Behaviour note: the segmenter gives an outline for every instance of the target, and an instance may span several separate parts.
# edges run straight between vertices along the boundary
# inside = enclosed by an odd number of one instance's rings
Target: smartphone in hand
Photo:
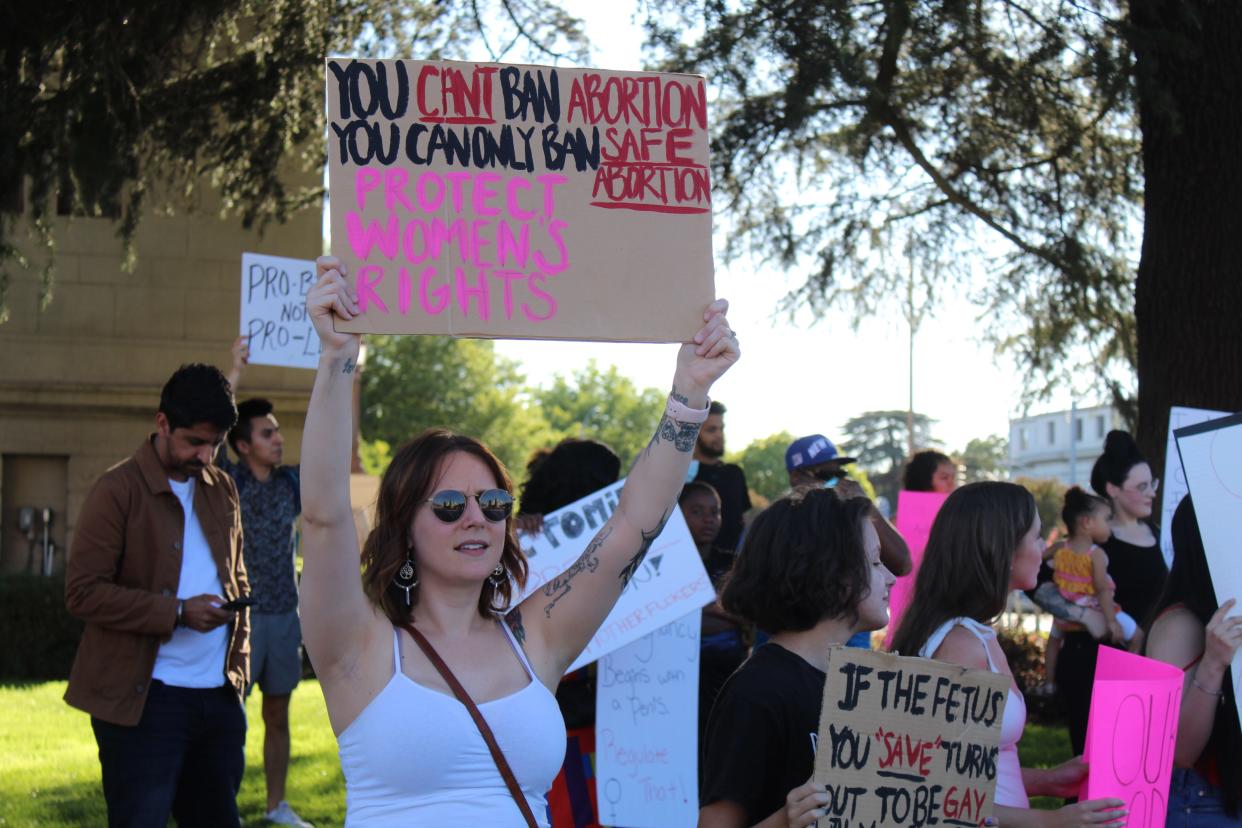
[[[232,600],[220,605],[220,608],[228,611],[238,611],[245,607],[251,606],[255,603],[255,599],[249,595],[243,595],[236,599]]]

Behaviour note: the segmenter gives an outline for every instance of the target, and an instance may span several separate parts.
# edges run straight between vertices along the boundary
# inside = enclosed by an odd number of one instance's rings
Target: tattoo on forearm
[[[520,609],[515,607],[506,614],[505,620],[514,636],[520,645],[524,645],[526,636],[525,629],[522,620]]]
[[[356,365],[355,361],[351,358],[347,358],[343,368],[343,374],[351,374],[354,372]]]
[[[669,395],[676,401],[688,406],[689,402],[689,397],[678,392],[674,385]]]
[[[1066,621],[1080,621],[1083,615],[1074,618],[1071,612],[1071,605],[1060,593],[1054,584],[1046,583],[1040,585],[1032,596],[1035,603],[1054,617]]]
[[[674,420],[665,415],[661,419],[653,436],[644,453],[648,453],[657,445],[662,442],[671,442],[676,450],[682,453],[691,453],[694,449],[701,424],[697,423],[682,423]]]
[[[672,511],[664,514],[655,528],[649,531],[645,529],[641,531],[642,542],[639,549],[622,570],[619,576],[623,589],[627,586],[648,552],[654,541],[661,533]]]
[[[599,533],[595,536],[582,554],[569,568],[543,587],[543,594],[552,600],[544,607],[546,617],[550,617],[554,606],[572,590],[571,581],[584,571],[593,573],[599,568],[598,550],[613,531],[611,523],[602,528]]]

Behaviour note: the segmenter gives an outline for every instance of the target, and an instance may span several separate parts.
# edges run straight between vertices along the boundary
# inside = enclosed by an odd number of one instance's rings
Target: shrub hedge
[[[0,681],[63,680],[67,678],[82,630],[82,623],[71,617],[65,609],[63,576],[3,575],[0,579],[0,626],[4,639],[0,652]]]

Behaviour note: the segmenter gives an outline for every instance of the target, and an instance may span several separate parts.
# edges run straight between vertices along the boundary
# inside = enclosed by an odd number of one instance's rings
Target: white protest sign
[[[315,281],[315,262],[250,253],[243,253],[241,273],[241,312],[240,333],[248,337],[249,364],[316,369],[321,349],[320,341],[306,313],[305,296]]]
[[[1242,599],[1242,567],[1238,567],[1238,539],[1242,537],[1242,413],[1178,429],[1175,433],[1182,469],[1191,495],[1218,604],[1232,598]],[[1242,713],[1242,651],[1234,658],[1232,670],[1236,700]]]
[[[665,527],[652,544],[641,566],[634,573],[613,609],[586,648],[568,670],[573,671],[715,600],[715,592],[680,510],[675,507]],[[553,590],[555,578],[577,560],[590,541],[616,508],[624,479],[544,517],[544,529],[536,536],[519,535],[519,541],[529,563],[528,581],[519,601],[537,590]]]
[[[663,828],[670,825],[694,825],[698,818],[697,776],[697,735],[701,612],[694,612],[600,658],[598,669],[596,709],[596,770],[597,800],[601,819],[610,825],[622,825],[634,828]]]
[[[1171,521],[1177,506],[1188,492],[1187,483],[1178,454],[1174,432],[1178,429],[1227,416],[1228,412],[1224,412],[1175,406],[1170,411],[1165,463],[1163,477],[1161,483],[1163,493],[1160,526],[1160,543],[1166,565],[1171,566],[1173,555],[1171,536]]]

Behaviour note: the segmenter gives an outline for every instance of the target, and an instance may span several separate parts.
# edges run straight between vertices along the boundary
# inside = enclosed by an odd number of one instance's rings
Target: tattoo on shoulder
[[[654,530],[641,530],[642,542],[639,549],[622,570],[619,576],[623,589],[627,586],[648,552],[654,541],[661,533],[671,514],[671,511],[665,513]]]
[[[603,527],[592,540],[579,558],[566,570],[544,586],[542,590],[544,595],[552,600],[544,608],[546,618],[550,616],[555,605],[571,591],[573,579],[583,572],[593,573],[599,568],[598,550],[613,531],[612,524]]]
[[[520,609],[515,607],[505,615],[505,620],[514,636],[520,645],[524,645],[526,637],[525,629],[523,623]]]
[[[343,368],[343,374],[352,374],[354,371],[356,366],[356,362],[351,358],[347,358]]]

